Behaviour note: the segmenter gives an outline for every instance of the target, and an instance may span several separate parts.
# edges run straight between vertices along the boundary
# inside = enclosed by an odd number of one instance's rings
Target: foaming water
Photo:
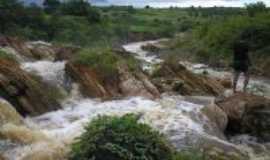
[[[200,124],[204,118],[200,112],[202,106],[182,101],[178,101],[168,97],[158,101],[154,101],[138,97],[133,97],[123,100],[103,102],[99,102],[98,100],[87,99],[83,99],[76,101],[72,104],[68,104],[63,108],[65,109],[54,112],[48,113],[38,117],[30,118],[33,123],[51,137],[54,137],[67,143],[71,142],[76,137],[82,133],[85,124],[94,118],[100,115],[113,115],[120,116],[129,113],[139,114],[141,117],[141,122],[149,124],[160,131],[169,135],[170,139],[177,139],[180,141],[190,134],[203,134],[204,132],[203,125]],[[194,114],[193,118],[189,117]],[[201,114],[201,117],[197,116]]]
[[[27,126],[45,135],[46,141],[43,140],[27,145],[18,146],[6,152],[5,155],[9,160],[24,160],[26,156],[33,155],[38,156],[36,152],[40,154],[44,154],[42,150],[38,149],[44,147],[44,148],[53,147],[60,152],[56,156],[60,156],[65,153],[65,150],[68,150],[68,146],[73,142],[76,137],[80,136],[84,129],[85,125],[95,118],[102,115],[119,116],[130,113],[138,114],[140,118],[139,122],[148,124],[157,130],[166,135],[171,142],[178,149],[182,149],[195,144],[201,139],[209,138],[212,139],[216,139],[222,143],[228,143],[224,141],[216,138],[214,134],[208,133],[210,130],[214,130],[210,124],[208,118],[202,113],[203,106],[187,102],[182,100],[181,97],[167,96],[155,101],[139,97],[131,97],[126,99],[102,102],[97,99],[74,99],[71,103],[70,99],[68,103],[63,103],[63,109],[56,111],[47,113],[43,115],[35,117],[29,117],[24,120]]]
[[[44,60],[42,61],[28,62],[22,63],[21,68],[29,72],[39,76],[46,82],[53,84],[56,84],[60,86],[64,85],[65,81],[65,66],[66,62],[64,61],[55,62]]]
[[[142,67],[144,71],[145,70],[149,71],[153,70],[153,65],[163,62],[163,60],[158,58],[157,56],[153,55],[149,55],[149,52],[142,49],[142,46],[149,44],[154,44],[159,42],[162,40],[154,40],[152,41],[147,41],[131,43],[128,44],[123,46],[123,47],[126,51],[134,54],[136,58],[144,62]]]

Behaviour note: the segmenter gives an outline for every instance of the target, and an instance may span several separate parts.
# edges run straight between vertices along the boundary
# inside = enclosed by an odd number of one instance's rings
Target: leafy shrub
[[[70,160],[173,160],[174,153],[172,149],[163,136],[149,127],[148,125],[144,124],[138,123],[136,115],[129,114],[122,117],[113,117],[105,116],[99,117],[88,124],[84,133],[77,140],[72,146],[72,150],[70,156]],[[177,160],[183,160],[181,159],[174,159]]]

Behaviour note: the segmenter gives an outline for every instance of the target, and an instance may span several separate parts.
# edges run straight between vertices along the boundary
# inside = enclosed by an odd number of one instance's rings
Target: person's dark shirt
[[[248,52],[249,52],[248,46],[244,44],[240,43],[238,45],[237,43],[234,47],[234,62],[236,63],[240,63],[250,65],[250,60]]]

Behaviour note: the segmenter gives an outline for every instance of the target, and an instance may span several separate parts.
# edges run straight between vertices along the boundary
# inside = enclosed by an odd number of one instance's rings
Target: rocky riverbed
[[[153,78],[146,73],[140,72],[140,76],[132,74],[128,71],[123,72],[119,85],[122,93],[121,98],[105,100],[97,96],[86,95],[80,91],[82,82],[71,77],[66,68],[67,61],[59,61],[51,57],[56,57],[58,50],[50,49],[48,56],[40,58],[30,57],[20,53],[22,46],[26,47],[23,51],[30,49],[38,44],[40,49],[47,50],[46,47],[53,48],[51,44],[38,42],[34,43],[20,44],[20,50],[12,45],[5,46],[5,50],[13,50],[12,54],[20,58],[20,65],[16,65],[21,73],[35,75],[41,78],[40,82],[63,90],[66,95],[59,103],[56,108],[49,109],[44,113],[40,113],[36,116],[29,114],[22,116],[13,103],[1,99],[0,108],[0,159],[11,160],[64,160],[74,139],[84,131],[84,125],[99,115],[115,115],[119,116],[129,113],[135,113],[140,115],[140,122],[148,124],[166,135],[172,144],[179,150],[198,149],[214,157],[222,157],[229,160],[235,159],[265,160],[270,159],[270,145],[267,141],[269,137],[268,122],[268,114],[270,109],[269,100],[263,97],[240,95],[235,102],[234,98],[221,97],[217,103],[216,97],[220,91],[226,93],[226,89],[215,79],[222,77],[229,78],[230,72],[216,71],[203,65],[193,64],[181,64],[180,68],[168,67],[161,69],[157,77]],[[153,69],[164,61],[155,56],[148,57],[148,52],[141,49],[147,42],[125,44],[124,49],[128,52],[144,62],[142,68],[146,70]],[[90,81],[85,86],[100,86],[90,93],[107,93],[109,89],[92,76],[91,72],[78,70],[71,68],[75,72],[74,77],[84,75],[84,81]],[[255,81],[261,85],[265,85],[264,89],[270,86],[267,80],[253,79],[248,91],[268,96],[268,91],[258,91],[253,89]],[[242,128],[241,132],[235,131],[228,133],[228,124],[236,120]],[[229,111],[225,109],[228,104],[234,106],[243,112],[238,114],[237,110]],[[176,85],[166,91],[166,87],[162,86],[165,81],[169,86]],[[209,72],[209,76],[201,76],[200,70]],[[246,121],[242,121],[235,116],[246,117]],[[249,117],[256,118],[256,123],[248,118]],[[256,134],[248,130],[256,128]],[[31,97],[27,96],[29,103],[32,102]],[[154,78],[162,81],[154,83]],[[159,41],[150,41],[151,44]],[[129,86],[136,83],[134,87]],[[35,51],[36,55],[40,53]],[[171,73],[173,76],[168,77]]]

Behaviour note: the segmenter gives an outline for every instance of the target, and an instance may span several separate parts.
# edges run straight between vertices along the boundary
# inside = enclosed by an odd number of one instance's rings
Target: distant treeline
[[[203,8],[199,7],[159,9],[155,9],[148,6],[143,9],[136,9],[131,6],[121,7],[114,6],[106,7],[98,7],[92,6],[89,2],[82,0],[67,0],[63,1],[55,0],[44,0],[42,7],[35,4],[25,5],[18,0],[0,0],[0,34],[4,35],[21,37],[26,39],[35,40],[43,40],[64,43],[69,43],[81,45],[95,45],[100,42],[108,44],[115,44],[125,42],[131,39],[150,39],[162,37],[172,37],[175,33],[189,31],[199,27],[205,27],[209,21],[220,22],[235,16],[245,16],[253,17],[269,10],[264,3],[260,2],[247,5],[246,8],[227,8],[219,7]]]

